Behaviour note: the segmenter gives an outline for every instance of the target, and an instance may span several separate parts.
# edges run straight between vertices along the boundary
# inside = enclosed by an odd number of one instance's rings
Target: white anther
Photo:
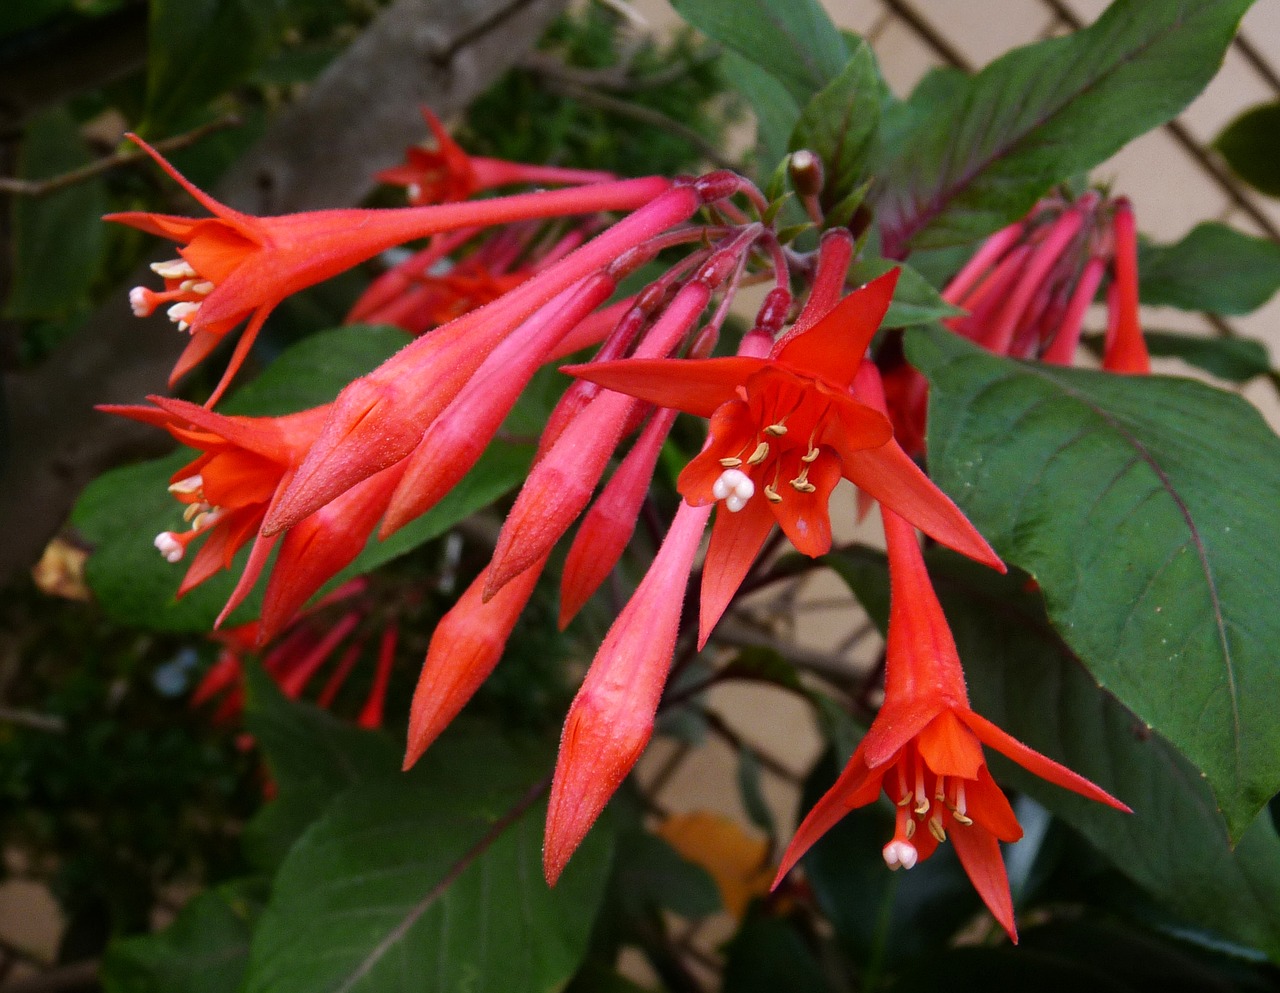
[[[421,186],[417,183],[409,183],[406,189],[407,198],[411,203],[416,202],[420,197],[422,193]]]
[[[175,259],[163,262],[153,263],[149,266],[153,272],[165,279],[179,280],[197,277],[197,273],[185,259]]]
[[[130,290],[129,300],[132,311],[135,316],[141,318],[149,316],[154,310],[154,306],[151,300],[151,293],[147,288],[139,286]]]
[[[215,287],[213,282],[206,280],[202,280],[194,283],[189,287],[191,291],[201,295],[207,295],[212,292]]]
[[[893,871],[899,868],[912,869],[918,860],[918,852],[914,845],[904,840],[896,839],[887,844],[881,852],[888,867]]]
[[[191,319],[199,310],[201,304],[187,301],[182,301],[169,307],[166,312],[170,320],[178,324],[181,330],[185,330]]]
[[[717,500],[724,500],[729,511],[735,513],[743,509],[755,492],[755,487],[749,476],[737,468],[729,468],[722,473],[713,485],[713,494]]]
[[[176,481],[168,485],[168,492],[177,495],[184,495],[197,493],[203,488],[203,480],[201,474],[196,474]]]
[[[183,558],[185,550],[183,544],[176,539],[170,532],[161,532],[154,540],[154,544],[168,563],[177,563]]]

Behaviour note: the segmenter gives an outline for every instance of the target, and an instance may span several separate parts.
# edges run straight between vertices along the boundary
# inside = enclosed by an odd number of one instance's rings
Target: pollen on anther
[[[199,311],[200,303],[182,301],[169,307],[166,312],[170,320],[180,325],[189,325],[191,318]]]
[[[769,434],[775,437],[782,437],[787,433],[787,429],[785,425],[780,423],[775,423],[767,426],[763,429],[765,433]]]
[[[742,465],[742,459],[734,457],[726,457],[718,460],[721,466],[727,468],[736,468]]]
[[[199,474],[195,474],[176,481],[168,485],[168,492],[175,495],[186,495],[198,493],[203,487],[203,477]]]
[[[768,456],[770,448],[767,442],[761,441],[751,455],[747,460],[748,464],[753,465],[757,465],[763,462]]]
[[[198,277],[198,273],[194,269],[186,260],[180,258],[161,262],[153,263],[149,266],[153,272],[165,279],[180,280]]]

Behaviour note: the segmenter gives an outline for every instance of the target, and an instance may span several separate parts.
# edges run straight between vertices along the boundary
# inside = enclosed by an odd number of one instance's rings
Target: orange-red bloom
[[[822,797],[800,825],[782,860],[775,886],[815,842],[850,811],[873,802],[882,790],[896,806],[896,831],[882,853],[890,869],[909,868],[932,855],[939,843],[950,838],[966,871],[989,910],[1013,940],[1017,939],[1009,887],[998,843],[1017,841],[1023,833],[1010,805],[988,771],[982,749],[985,744],[1050,782],[1128,813],[1129,808],[1087,780],[1018,741],[971,709],[955,642],[931,585],[913,528],[892,511],[882,507],[890,563],[891,595],[884,705],[834,786]]]
[[[643,206],[672,184],[661,177],[596,184],[587,188],[530,193],[482,201],[390,210],[337,209],[261,218],[237,212],[198,189],[141,139],[131,136],[165,171],[215,216],[197,219],[146,212],[125,212],[105,217],[178,242],[180,258],[152,267],[166,282],[162,293],[138,286],[129,294],[134,313],[145,317],[164,304],[171,319],[193,336],[171,375],[174,381],[203,359],[246,317],[250,319],[225,372],[208,404],[216,402],[243,361],[267,316],[284,298],[335,275],[395,245],[445,231],[502,223]]]
[[[715,521],[703,578],[700,639],[704,641],[737,589],[775,522],[779,524],[798,550],[814,557],[826,553],[831,543],[828,497],[842,475],[940,541],[987,564],[1000,567],[999,559],[954,504],[926,478],[892,439],[890,424],[882,414],[855,399],[851,389],[869,343],[890,303],[897,277],[896,269],[844,298],[823,319],[782,336],[767,358],[744,356],[708,359],[622,360],[567,367],[566,371],[612,390],[711,419],[709,444],[680,474],[677,488],[691,505],[724,504]]]
[[[414,145],[407,149],[404,164],[377,172],[376,177],[381,182],[405,187],[410,204],[421,205],[465,200],[476,192],[501,186],[522,183],[546,185],[584,184],[612,180],[615,176],[607,172],[532,165],[470,155],[456,143],[432,111],[422,107],[423,117],[433,135],[436,146],[433,150]]]

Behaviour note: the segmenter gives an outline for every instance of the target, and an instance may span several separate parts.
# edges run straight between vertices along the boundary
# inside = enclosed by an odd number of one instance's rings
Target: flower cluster
[[[816,558],[833,545],[828,500],[841,478],[881,506],[889,543],[893,596],[884,709],[838,783],[805,822],[784,859],[784,873],[842,813],[885,790],[899,807],[899,830],[884,852],[891,867],[910,867],[949,835],[992,914],[1015,934],[997,841],[1017,838],[1017,821],[986,770],[981,744],[992,746],[1054,782],[1118,807],[1118,800],[1002,733],[969,709],[958,658],[923,565],[913,529],[994,569],[1004,565],[955,504],[927,478],[893,429],[902,411],[887,406],[870,348],[894,295],[897,270],[845,294],[856,243],[847,228],[828,229],[810,253],[783,244],[766,200],[747,180],[726,171],[686,180],[629,179],[468,158],[429,115],[437,151],[410,150],[408,164],[383,176],[409,186],[414,207],[253,218],[232,211],[191,186],[155,156],[214,216],[200,220],[134,213],[113,218],[180,242],[180,259],[158,267],[165,291],[134,290],[135,310],[146,314],[163,302],[192,341],[174,373],[180,376],[247,317],[250,321],[209,406],[220,397],[270,310],[289,294],[410,240],[430,240],[371,287],[352,317],[397,322],[419,336],[324,406],[282,417],[235,417],[175,399],[109,410],[161,427],[201,453],[170,482],[191,527],[156,538],[161,553],[175,563],[202,537],[180,590],[198,585],[251,544],[247,564],[223,616],[269,571],[258,639],[276,639],[327,581],[354,559],[374,529],[384,538],[432,508],[473,466],[536,371],[587,346],[599,346],[592,360],[564,368],[574,378],[545,424],[533,465],[505,521],[490,562],[436,627],[412,701],[405,765],[415,762],[493,670],[556,545],[581,516],[561,579],[561,623],[566,623],[613,570],[629,540],[676,411],[709,419],[708,442],[678,476],[682,501],[642,581],[611,625],[568,712],[551,791],[543,869],[552,883],[649,741],[681,629],[683,599],[708,525],[711,533],[701,571],[699,648],[705,644],[777,525],[799,552]],[[980,262],[1032,298],[1080,230],[1090,203],[1006,232]],[[773,283],[734,355],[713,357],[726,316],[747,276]],[[462,201],[478,189],[521,182],[579,184],[566,189]],[[632,297],[615,301],[620,281],[661,254],[667,268]],[[1024,309],[997,324],[1004,352],[1023,345]],[[288,678],[303,684],[333,645],[312,647]],[[454,254],[495,224],[508,226],[459,259]],[[597,489],[621,444],[636,436],[605,487]],[[1055,290],[1037,302],[1036,328],[1056,304]],[[1128,277],[1117,267],[1117,295],[1127,301]],[[557,233],[539,224],[577,217]],[[1114,334],[1127,342],[1135,331],[1121,321]],[[974,295],[953,290],[979,317]],[[600,214],[630,212],[609,225]]]
[[[1106,283],[1107,320],[1102,359],[1102,368],[1116,373],[1147,374],[1151,366],[1139,319],[1136,228],[1132,208],[1126,198],[1108,199],[1091,190],[1075,200],[1058,193],[1039,202],[1026,217],[992,235],[942,290],[943,299],[967,313],[943,321],[950,330],[998,354],[1062,365],[1075,362],[1087,310]],[[895,434],[912,454],[923,451],[927,384],[920,374],[896,357],[883,364]]]

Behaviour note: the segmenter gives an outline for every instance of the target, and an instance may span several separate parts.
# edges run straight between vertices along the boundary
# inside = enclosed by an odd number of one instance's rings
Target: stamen
[[[734,457],[726,457],[718,460],[723,467],[730,468],[736,468],[742,465],[742,459]]]
[[[942,825],[940,814],[936,814],[928,820],[927,824],[930,832],[940,843],[946,841],[946,833]]]
[[[813,463],[818,457],[820,453],[819,449],[815,447],[811,447],[800,459],[804,463],[809,464]]]
[[[200,474],[193,475],[171,483],[168,487],[168,492],[175,495],[186,495],[198,493],[203,488],[203,480]]]
[[[765,433],[769,434],[775,437],[783,437],[787,432],[787,427],[782,423],[775,423],[767,426],[763,429]]]
[[[198,277],[198,274],[185,259],[179,258],[162,262],[153,263],[149,266],[153,272],[167,280],[179,280]]]
[[[881,853],[889,869],[894,870],[899,868],[912,869],[918,860],[918,850],[908,841],[895,838],[885,846]]]
[[[783,498],[774,488],[771,484],[766,484],[764,487],[764,493],[768,501],[772,503],[781,503]]]
[[[180,330],[186,330],[190,325],[190,320],[199,310],[201,304],[187,301],[183,301],[170,306],[166,312],[170,320],[178,324]]]
[[[916,821],[908,819],[904,826],[903,832],[906,839],[911,840],[915,834],[916,828]]]
[[[811,493],[816,491],[816,486],[808,481],[803,475],[801,475],[789,481],[791,486],[799,492],[806,493]]]
[[[768,456],[770,449],[769,445],[766,441],[761,441],[747,461],[749,465],[757,465],[763,462]]]

